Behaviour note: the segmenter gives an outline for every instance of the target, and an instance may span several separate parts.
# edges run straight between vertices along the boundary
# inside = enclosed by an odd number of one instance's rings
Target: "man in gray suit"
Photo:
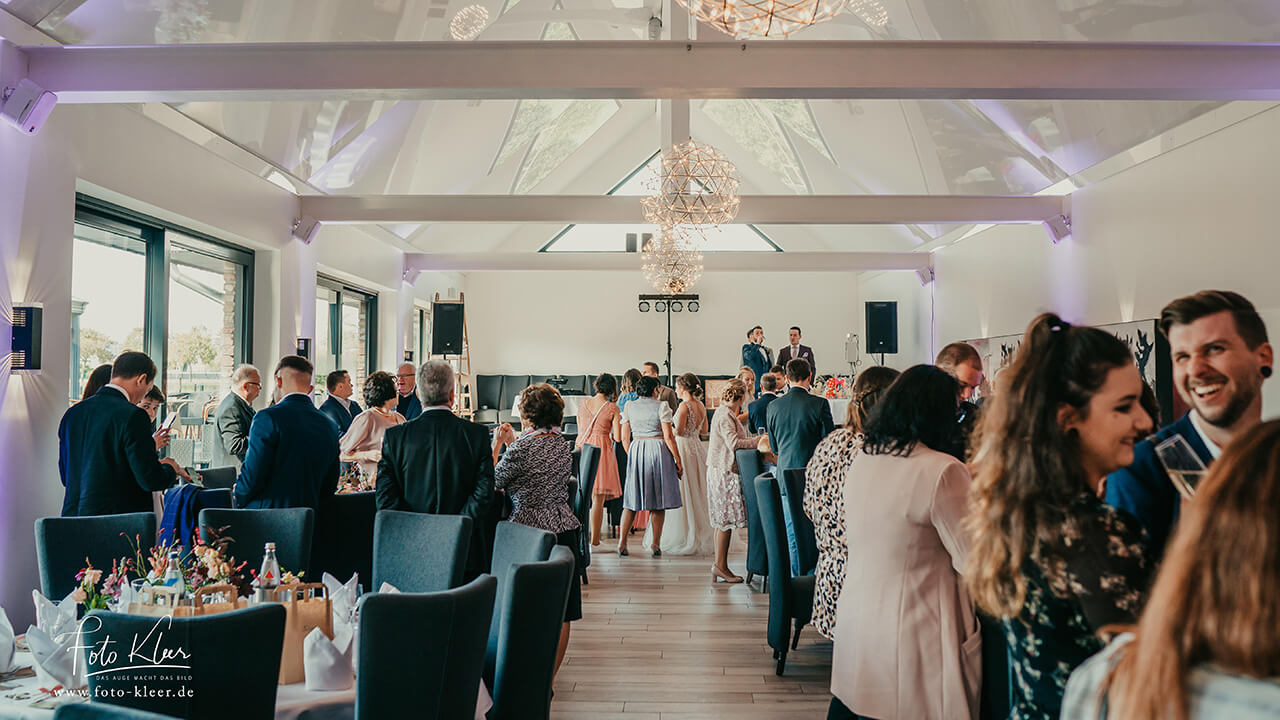
[[[221,402],[215,413],[215,426],[216,438],[212,447],[211,467],[240,467],[247,451],[250,426],[255,413],[252,404],[261,392],[261,378],[258,368],[244,363],[235,369],[231,378],[232,390]]]

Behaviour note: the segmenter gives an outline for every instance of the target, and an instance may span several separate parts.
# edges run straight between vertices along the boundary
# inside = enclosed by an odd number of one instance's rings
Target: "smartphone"
[[[169,430],[178,417],[178,411],[171,411],[166,417],[161,426],[161,430]]]

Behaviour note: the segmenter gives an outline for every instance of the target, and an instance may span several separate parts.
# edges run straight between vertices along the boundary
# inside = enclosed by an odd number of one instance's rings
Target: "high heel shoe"
[[[651,546],[652,556],[653,558],[661,557],[661,551],[660,547],[655,546]]]
[[[712,583],[715,584],[721,581],[731,584],[738,584],[744,582],[743,578],[735,575],[731,572],[726,573],[713,565],[712,572]]]
[[[625,547],[620,545],[617,548],[617,552],[619,556],[629,556],[628,549]]]

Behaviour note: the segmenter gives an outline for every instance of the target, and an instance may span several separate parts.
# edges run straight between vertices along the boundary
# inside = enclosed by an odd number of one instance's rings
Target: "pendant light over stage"
[[[684,293],[692,288],[703,275],[703,256],[678,228],[661,228],[658,234],[646,244],[642,254],[642,269],[646,278],[658,292],[668,295]]]
[[[661,156],[661,165],[653,195],[642,198],[645,220],[663,228],[691,225],[695,228],[714,227],[735,220],[740,205],[739,182],[735,166],[719,151],[710,145],[690,139],[673,147]]]
[[[809,26],[830,20],[841,12],[848,0],[676,0],[699,20],[737,39],[773,37],[786,37]]]

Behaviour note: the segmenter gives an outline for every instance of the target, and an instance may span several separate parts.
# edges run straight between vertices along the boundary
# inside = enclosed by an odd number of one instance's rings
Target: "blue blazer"
[[[1135,446],[1134,461],[1129,467],[1118,470],[1107,477],[1105,503],[1126,511],[1136,518],[1149,535],[1149,557],[1159,562],[1179,514],[1181,497],[1172,483],[1155,453],[1155,445],[1179,433],[1208,468],[1212,461],[1212,456],[1191,421],[1188,413],[1178,420]]]
[[[826,399],[813,395],[801,386],[794,388],[768,405],[766,423],[771,447],[778,457],[778,469],[805,468],[816,447],[834,428],[830,405]]]
[[[755,385],[753,391],[757,396],[760,391],[760,378],[768,372],[771,366],[770,354],[763,346],[748,342],[743,345],[741,351],[741,365],[749,368],[755,373]]]
[[[746,428],[749,435],[759,432],[763,428],[767,428],[767,412],[769,405],[777,399],[777,394],[762,394],[755,400],[748,404],[748,423],[750,427]]]
[[[361,412],[361,408],[354,400],[350,402],[350,410],[345,409],[338,399],[330,395],[319,408],[320,412],[326,416],[337,425],[339,437],[346,433],[355,417]]]
[[[416,391],[408,396],[398,396],[397,411],[407,420],[413,420],[422,414],[422,407]]]
[[[114,387],[103,387],[94,395],[75,404],[64,413],[59,428],[59,471],[65,490],[61,516],[69,517],[153,511],[152,492],[166,489],[174,484],[177,475],[173,469],[159,462],[149,416]]]
[[[306,507],[317,509],[321,500],[335,494],[339,473],[339,449],[337,429],[333,422],[319,411],[308,396],[293,393],[271,407],[256,413],[250,428],[248,450],[233,490],[235,507],[252,509]]]

